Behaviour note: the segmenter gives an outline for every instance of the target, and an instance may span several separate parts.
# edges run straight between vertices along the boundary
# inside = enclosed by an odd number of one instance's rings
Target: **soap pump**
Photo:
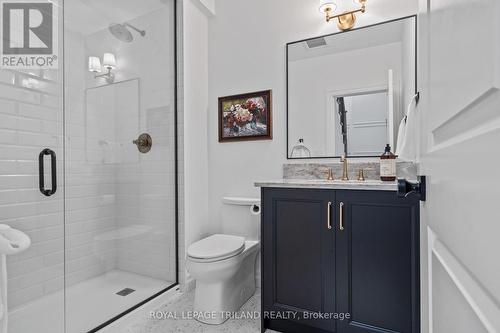
[[[391,151],[391,146],[387,143],[384,153],[380,157],[380,177],[382,181],[396,181],[396,156]]]

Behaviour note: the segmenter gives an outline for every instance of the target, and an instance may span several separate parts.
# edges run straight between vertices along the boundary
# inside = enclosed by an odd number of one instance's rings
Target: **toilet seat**
[[[188,249],[187,254],[191,260],[201,262],[210,262],[224,260],[235,256],[243,252],[245,245],[245,238],[237,236],[220,234],[215,234],[192,244]]]

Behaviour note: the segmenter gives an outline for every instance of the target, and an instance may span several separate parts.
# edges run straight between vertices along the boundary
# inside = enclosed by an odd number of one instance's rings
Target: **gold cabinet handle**
[[[339,207],[339,219],[340,223],[339,227],[340,231],[344,231],[344,224],[343,220],[344,210],[344,203],[342,202],[340,202]]]
[[[327,226],[328,230],[330,230],[332,229],[331,218],[331,214],[332,202],[328,202],[327,215]]]

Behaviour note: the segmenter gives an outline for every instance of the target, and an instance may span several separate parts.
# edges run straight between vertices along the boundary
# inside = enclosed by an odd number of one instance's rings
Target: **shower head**
[[[114,36],[121,41],[129,43],[133,41],[133,36],[132,34],[128,28],[130,28],[136,31],[143,37],[147,34],[145,30],[141,30],[133,26],[128,23],[118,24],[120,23],[113,23],[109,25],[109,30],[113,36]]]
[[[111,24],[109,27],[109,31],[110,31],[112,35],[121,41],[126,42],[132,42],[133,38],[132,33],[122,24]]]

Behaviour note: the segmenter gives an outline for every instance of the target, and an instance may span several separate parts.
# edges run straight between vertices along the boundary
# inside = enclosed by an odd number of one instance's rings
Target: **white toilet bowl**
[[[257,241],[247,241],[242,237],[227,235],[216,234],[199,241],[191,245],[188,250],[187,263],[187,269],[196,281],[194,310],[196,314],[195,318],[203,323],[212,324],[220,324],[227,320],[231,314],[239,310],[244,303],[254,294],[256,288],[255,277],[255,260],[261,244]]]

